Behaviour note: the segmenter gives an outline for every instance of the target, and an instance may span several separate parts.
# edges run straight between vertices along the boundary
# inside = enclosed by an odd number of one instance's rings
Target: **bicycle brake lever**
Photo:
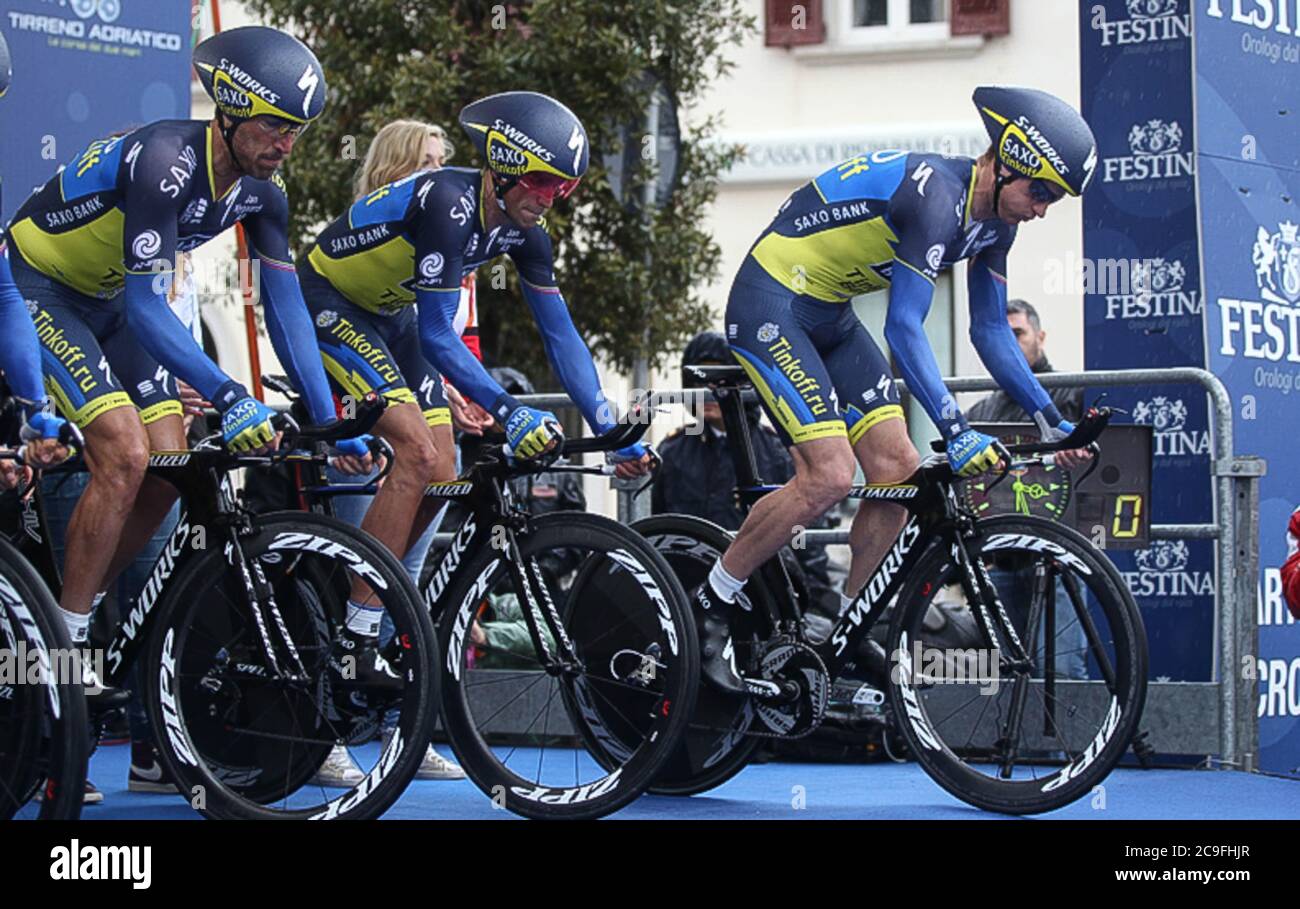
[[[997,478],[987,487],[986,492],[991,492],[995,487],[1006,479],[1010,472],[1011,466],[1011,457],[1009,453],[999,441],[997,444],[1000,456],[999,464],[1002,466],[997,471]]]
[[[377,485],[391,472],[395,463],[395,454],[390,444],[383,437],[372,436],[368,445],[372,455],[377,461],[381,456],[384,460],[385,465],[372,482]]]
[[[662,461],[653,446],[647,443],[644,447],[651,458],[649,476],[645,483],[640,486],[635,492],[634,497],[639,496],[653,484],[657,478],[657,472],[662,465]]]
[[[1075,487],[1083,482],[1096,470],[1099,465],[1100,447],[1099,443],[1093,442],[1088,445],[1086,449],[1094,455],[1090,460],[1090,464],[1083,474],[1076,480],[1071,481]]]

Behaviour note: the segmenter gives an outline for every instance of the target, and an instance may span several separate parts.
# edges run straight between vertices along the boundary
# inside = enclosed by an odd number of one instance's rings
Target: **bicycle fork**
[[[272,587],[265,575],[260,562],[248,559],[240,544],[238,529],[232,525],[229,529],[226,552],[228,561],[239,570],[262,648],[273,677],[294,681],[307,681],[309,676],[285,623]],[[285,664],[289,665],[287,673],[277,652],[276,637],[278,637],[285,652]]]

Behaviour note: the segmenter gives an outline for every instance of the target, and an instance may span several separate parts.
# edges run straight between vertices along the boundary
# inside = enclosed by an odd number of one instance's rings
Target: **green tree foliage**
[[[352,177],[376,131],[392,118],[413,117],[444,125],[458,146],[452,165],[480,166],[455,119],[463,106],[479,97],[505,90],[534,90],[555,96],[575,111],[589,130],[593,163],[577,193],[556,205],[546,222],[556,247],[558,279],[579,330],[595,352],[626,372],[639,355],[658,365],[711,320],[700,291],[718,275],[720,249],[701,226],[717,191],[717,179],[737,152],[714,141],[719,124],[714,117],[683,126],[679,180],[672,198],[651,220],[618,204],[602,166],[602,156],[617,152],[621,125],[643,123],[647,99],[641,73],[651,72],[667,84],[685,109],[731,67],[724,53],[754,27],[742,0],[669,1],[663,0],[543,0],[527,3],[498,3],[463,0],[247,0],[252,10],[303,39],[321,59],[331,93],[325,115],[300,141],[285,169],[293,210],[293,242],[301,249],[321,226],[350,205]],[[556,388],[512,267],[479,270],[480,323],[485,351],[496,362],[525,369],[540,387]]]

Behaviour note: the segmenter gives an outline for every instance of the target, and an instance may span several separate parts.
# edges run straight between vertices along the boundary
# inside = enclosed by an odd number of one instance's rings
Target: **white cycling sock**
[[[71,642],[75,646],[87,643],[91,615],[76,613],[63,609],[60,605],[59,610],[62,614]]]
[[[364,605],[349,599],[347,607],[346,627],[356,634],[366,637],[377,637],[384,608]]]
[[[723,567],[720,558],[715,564],[710,572],[708,579],[712,588],[724,602],[734,603],[736,594],[741,590],[746,582],[732,577]]]

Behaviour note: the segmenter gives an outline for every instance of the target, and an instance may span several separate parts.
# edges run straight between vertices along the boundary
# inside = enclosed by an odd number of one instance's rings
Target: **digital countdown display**
[[[1085,477],[1088,464],[1069,471],[1055,465],[1034,465],[1015,469],[994,486],[995,477],[986,475],[962,482],[962,492],[968,507],[979,517],[1001,514],[1037,515],[1071,526],[1089,538],[1104,541],[1104,549],[1134,549],[1149,546],[1152,427],[1143,425],[1108,425],[1100,440],[1101,453],[1096,467]],[[1031,424],[993,423],[973,427],[1010,445],[1038,441],[1037,428]]]

